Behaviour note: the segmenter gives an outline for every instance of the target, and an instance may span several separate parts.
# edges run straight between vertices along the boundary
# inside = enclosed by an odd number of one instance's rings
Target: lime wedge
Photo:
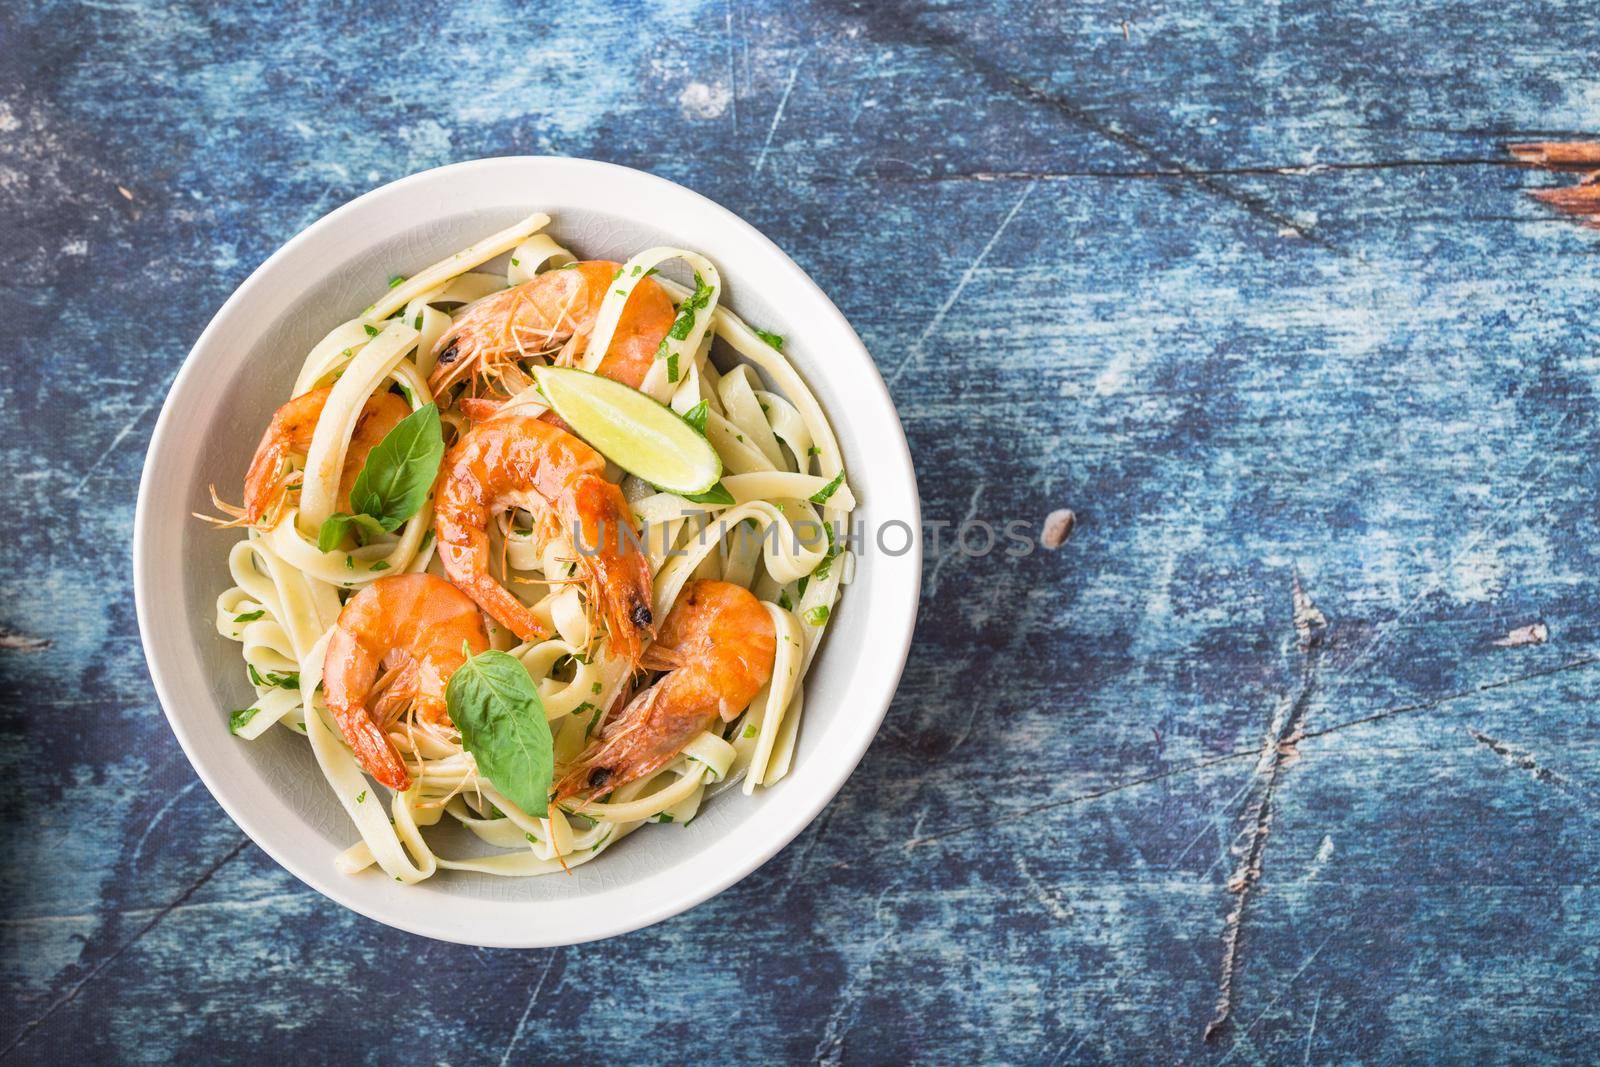
[[[586,442],[627,471],[664,490],[678,495],[701,494],[713,488],[723,473],[720,458],[708,441],[671,409],[627,385],[584,371],[568,368],[540,367],[532,371],[539,387],[555,412]]]

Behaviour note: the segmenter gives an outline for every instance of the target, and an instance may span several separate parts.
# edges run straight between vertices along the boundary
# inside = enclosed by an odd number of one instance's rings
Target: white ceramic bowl
[[[648,826],[572,874],[518,880],[445,872],[417,886],[405,887],[371,871],[350,878],[335,871],[334,857],[357,838],[300,738],[279,729],[250,744],[228,734],[228,711],[251,702],[237,646],[213,631],[214,599],[227,582],[226,554],[238,533],[213,530],[190,515],[209,508],[208,484],[235,491],[271,408],[286,397],[304,354],[323,333],[370,302],[392,273],[409,273],[538,209],[552,215],[551,233],[581,256],[620,259],[651,245],[672,244],[701,251],[721,268],[729,305],[749,321],[787,336],[787,351],[831,418],[867,530],[895,518],[920,531],[919,505],[908,447],[887,391],[863,345],[836,307],[781,250],[744,221],[696,193],[654,176],[600,162],[547,157],[481,159],[417,174],[368,193],[319,220],[267,259],[226,302],[194,345],[167,397],[146,458],[135,521],[134,560],[138,620],[151,674],[171,726],[197,773],[230,816],[265,851],[306,884],[366,916],[421,935],[480,946],[531,947],[575,943],[622,933],[667,918],[716,894],[778,852],[819,813],[863,757],[895,691],[910,644],[920,584],[920,538],[898,557],[866,547],[806,683],[806,706],[792,772],[772,789],[719,795],[689,827]]]

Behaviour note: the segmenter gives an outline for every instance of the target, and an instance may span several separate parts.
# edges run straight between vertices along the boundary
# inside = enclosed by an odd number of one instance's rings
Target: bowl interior
[[[227,303],[195,346],[168,398],[147,459],[136,526],[135,567],[141,625],[153,676],[180,743],[221,804],[262,847],[307,883],[376,919],[432,936],[485,945],[535,945],[573,942],[637,927],[698,902],[751,870],[792,838],[834,793],[865,750],[894,690],[914,622],[920,563],[915,485],[902,432],[871,361],[843,318],[787,257],[739,219],[685,189],[626,169],[569,159],[484,160],[419,175],[367,195],[315,224],[265,263]],[[214,530],[189,515],[210,508],[208,485],[236,497],[252,449],[272,409],[286,398],[304,355],[326,331],[372,301],[393,274],[409,274],[532,211],[549,212],[551,235],[581,257],[624,259],[647,246],[667,244],[703,251],[724,272],[726,303],[748,321],[787,336],[786,349],[833,422],[860,505],[855,517],[869,533],[896,519],[910,530],[910,550],[897,555],[879,551],[869,537],[810,674],[793,771],[784,781],[749,798],[733,790],[710,801],[690,826],[648,826],[568,876],[510,879],[448,871],[414,887],[399,887],[374,870],[351,878],[333,871],[333,857],[358,837],[328,789],[304,740],[282,729],[246,744],[227,733],[228,712],[253,700],[236,645],[214,633],[215,598],[228,585],[226,555],[239,533]],[[469,835],[431,837],[447,855],[477,851]],[[478,902],[470,909],[442,907],[443,899]],[[907,540],[898,531],[884,540],[892,550]]]

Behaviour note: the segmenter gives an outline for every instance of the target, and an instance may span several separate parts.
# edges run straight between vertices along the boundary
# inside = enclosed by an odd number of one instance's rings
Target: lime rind
[[[622,383],[585,371],[570,368],[540,367],[533,372],[542,393],[558,416],[581,438],[621,468],[663,490],[679,495],[702,494],[712,489],[722,476],[722,462],[712,445],[676,412],[645,394]]]

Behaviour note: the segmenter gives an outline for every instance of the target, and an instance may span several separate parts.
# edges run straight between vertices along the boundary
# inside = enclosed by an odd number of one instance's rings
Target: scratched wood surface
[[[0,15],[0,246],[5,323],[0,707],[0,1062],[245,1060],[289,1052],[300,1062],[505,1063],[531,1061],[1469,1062],[1593,1058],[1599,1035],[1599,585],[1595,233],[1553,218],[1523,192],[1558,179],[1508,164],[1506,142],[1600,129],[1600,26],[1584,3],[1152,2],[460,4],[430,15],[384,6],[107,3],[10,5]],[[320,214],[380,183],[451,160],[522,151],[592,156],[644,168],[709,194],[772,236],[821,283],[860,331],[890,384],[913,448],[928,518],[1030,521],[1067,506],[1080,520],[1065,548],[1020,559],[929,554],[916,648],[882,733],[838,800],[792,846],[718,900],[624,939],[551,952],[476,951],[402,935],[330,905],[250,845],[198,784],[156,706],[135,634],[128,540],[143,450],[168,383],[212,311],[264,256]]]

